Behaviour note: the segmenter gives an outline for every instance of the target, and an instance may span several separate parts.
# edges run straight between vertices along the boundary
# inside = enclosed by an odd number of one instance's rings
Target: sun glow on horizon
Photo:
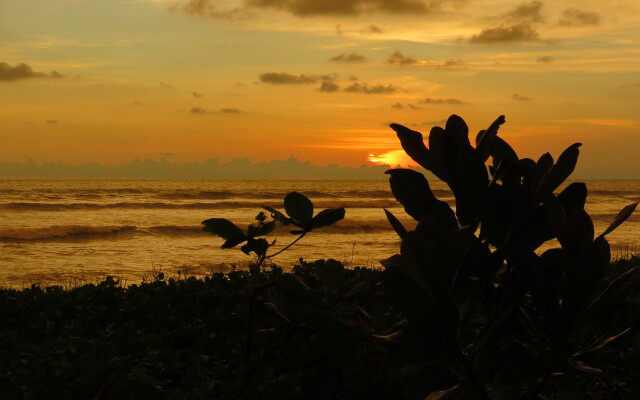
[[[378,154],[370,153],[368,155],[368,161],[375,165],[388,165],[392,167],[400,166],[401,167],[415,166],[415,162],[402,150],[393,150],[388,152]]]

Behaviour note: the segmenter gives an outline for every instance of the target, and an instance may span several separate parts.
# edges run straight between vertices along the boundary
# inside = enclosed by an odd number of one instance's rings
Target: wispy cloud
[[[254,16],[257,11],[268,9],[286,12],[299,17],[344,16],[356,16],[370,14],[424,14],[440,8],[441,4],[448,1],[454,2],[459,0],[334,0],[244,0],[238,5],[225,8],[220,6],[215,0],[190,0],[183,4],[176,4],[169,8],[173,11],[181,11],[193,15],[200,15],[218,18],[235,19],[240,19]]]
[[[529,22],[534,23],[543,22],[545,18],[544,17],[541,12],[543,6],[543,2],[539,1],[530,1],[532,2],[520,4],[512,10],[497,17],[496,18],[503,21],[508,20],[512,22]]]
[[[420,101],[420,103],[424,104],[443,105],[441,104],[458,105],[467,104],[467,102],[454,98],[425,98]]]
[[[215,4],[213,0],[189,0],[186,4],[180,4],[176,3],[169,8],[170,11],[181,11],[191,15],[195,15],[226,19],[244,19],[251,17],[251,13],[244,6],[240,6],[224,9],[225,8],[220,8]]]
[[[456,60],[452,59],[441,62],[429,60],[420,60],[404,55],[401,51],[396,51],[387,58],[386,63],[393,65],[404,66],[422,66],[431,67],[450,68],[461,67],[464,63],[460,60]]]
[[[212,113],[211,111],[207,111],[207,110],[201,107],[192,107],[189,112],[193,114],[199,114],[197,115]]]
[[[538,0],[520,4],[511,10],[498,16],[488,17],[489,20],[500,21],[501,25],[485,28],[479,33],[470,37],[469,42],[475,44],[487,44],[517,42],[529,42],[540,41],[539,34],[533,25],[541,23],[545,21],[545,16],[541,13],[544,3]]]
[[[372,94],[386,94],[395,93],[401,91],[402,89],[396,86],[390,84],[385,86],[380,84],[375,85],[364,83],[355,82],[349,86],[344,89],[345,92],[355,93]]]
[[[58,79],[64,76],[55,71],[48,74],[34,71],[29,65],[22,63],[12,66],[4,62],[0,62],[0,81],[10,82],[27,79],[38,78],[51,78]]]
[[[324,75],[320,76],[303,74],[295,75],[289,73],[283,72],[280,73],[276,72],[268,72],[259,75],[259,80],[264,83],[278,85],[289,85],[312,84],[317,82],[320,80],[332,80],[332,77],[328,75]]]
[[[399,51],[394,51],[396,52],[392,53],[386,61],[387,63],[395,65],[403,65],[401,66],[410,65],[414,65],[418,64],[418,60],[407,56],[403,54],[403,53]]]
[[[229,114],[238,114],[243,112],[240,109],[231,107],[229,107],[220,109],[221,114],[222,113]]]
[[[234,107],[228,107],[222,108],[217,111],[213,110],[208,110],[204,108],[200,107],[192,107],[189,112],[192,114],[199,115],[214,114],[218,113],[227,114],[238,114],[243,112],[239,109]]]
[[[437,2],[418,0],[309,0],[244,0],[244,7],[249,8],[268,8],[285,11],[297,16],[313,16],[334,15],[353,16],[371,13],[398,14],[406,14],[425,13],[432,9]],[[192,3],[211,3],[211,1],[201,0],[192,0]]]
[[[600,16],[598,13],[594,12],[583,11],[573,7],[565,9],[562,13],[562,17],[558,23],[561,26],[575,26],[579,27],[586,26],[594,26],[599,25],[600,21]]]
[[[537,62],[544,63],[551,63],[555,61],[553,57],[549,56],[544,56],[536,59]]]
[[[323,81],[319,89],[320,92],[324,92],[329,93],[336,92],[340,89],[339,85],[334,82],[330,81]]]
[[[192,92],[192,96],[196,98],[201,98],[204,96],[200,93],[196,92]]]
[[[373,24],[366,27],[363,32],[365,33],[374,34],[380,34],[384,33],[384,29],[377,25]]]
[[[403,104],[399,102],[396,102],[390,106],[391,108],[401,110],[407,109],[412,110],[416,110],[421,109],[421,107],[411,104]]]
[[[514,42],[531,42],[540,41],[538,32],[528,23],[521,23],[511,26],[501,26],[493,28],[485,28],[478,34],[471,36],[469,42],[473,44],[490,44]]]
[[[533,101],[533,98],[517,93],[515,93],[512,95],[512,99],[516,101],[524,102],[528,102]]]
[[[351,52],[349,53],[343,53],[330,58],[330,61],[334,62],[351,63],[362,63],[366,61],[366,58],[362,55],[356,52]]]

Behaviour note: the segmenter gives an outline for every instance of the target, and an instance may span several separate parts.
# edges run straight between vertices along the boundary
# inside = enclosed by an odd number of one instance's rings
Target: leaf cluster
[[[574,170],[579,154],[580,142],[570,146],[555,160],[548,152],[536,160],[521,158],[497,132],[505,120],[503,115],[476,136],[475,147],[470,144],[467,124],[459,117],[453,114],[444,126],[431,129],[426,146],[421,133],[397,124],[392,125],[405,151],[415,161],[447,184],[455,197],[455,209],[435,197],[425,176],[410,169],[389,169],[391,191],[407,212],[418,223],[413,231],[405,228],[394,215],[385,210],[390,223],[402,240],[400,253],[385,260],[385,287],[407,319],[407,326],[390,336],[414,350],[412,362],[442,365],[459,379],[450,389],[431,394],[430,398],[476,398],[507,399],[532,398],[553,392],[551,381],[560,381],[559,377],[600,371],[583,363],[583,357],[627,333],[626,329],[603,336],[594,343],[592,327],[605,315],[616,311],[615,304],[621,289],[631,287],[639,281],[637,270],[630,271],[605,284],[602,277],[610,262],[610,251],[606,236],[627,219],[638,203],[623,208],[606,230],[596,237],[593,224],[584,207],[588,191],[584,183],[574,182],[557,191]],[[555,239],[561,246],[539,253],[539,246]]]
[[[262,207],[270,213],[271,220],[267,222],[267,215],[262,211],[255,217],[256,223],[248,226],[244,231],[232,222],[223,218],[211,218],[202,222],[203,230],[213,235],[219,236],[226,241],[220,246],[224,249],[233,247],[246,242],[240,249],[246,254],[254,253],[258,258],[258,266],[261,266],[265,259],[273,257],[285,250],[307,234],[315,229],[333,225],[344,218],[345,214],[344,208],[325,209],[314,215],[314,207],[312,201],[301,193],[291,192],[284,197],[284,213],[268,206]],[[270,243],[260,236],[266,236],[274,230],[277,224],[296,227],[289,233],[299,236],[292,243],[276,253],[267,254],[270,247],[275,245],[275,240]]]

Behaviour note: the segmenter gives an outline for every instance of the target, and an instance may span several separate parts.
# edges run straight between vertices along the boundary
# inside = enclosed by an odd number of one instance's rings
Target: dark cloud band
[[[35,72],[29,65],[22,63],[12,66],[4,62],[0,62],[0,81],[16,81],[25,79],[40,78],[62,78],[62,75],[55,71],[51,72],[50,74]]]

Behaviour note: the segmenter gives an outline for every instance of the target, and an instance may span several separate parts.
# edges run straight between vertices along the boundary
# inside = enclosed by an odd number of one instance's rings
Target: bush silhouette
[[[601,317],[615,311],[615,301],[638,275],[635,269],[603,286],[603,273],[610,261],[610,249],[606,237],[632,213],[638,203],[624,207],[606,230],[595,238],[592,220],[584,209],[588,189],[584,183],[571,183],[556,195],[554,191],[572,174],[578,158],[580,142],[569,146],[556,160],[547,152],[537,160],[519,159],[515,151],[498,134],[499,127],[506,121],[503,115],[477,135],[475,147],[470,144],[467,125],[458,115],[451,115],[444,128],[431,128],[426,147],[421,133],[397,124],[391,124],[407,155],[447,184],[455,197],[455,211],[434,196],[424,175],[409,169],[389,169],[391,191],[406,211],[418,223],[414,230],[408,230],[386,209],[387,218],[402,240],[400,252],[385,261],[384,285],[390,296],[406,318],[405,326],[388,337],[410,351],[406,364],[438,365],[449,374],[454,385],[448,388],[433,388],[429,399],[505,399],[534,398],[551,390],[548,384],[555,376],[598,372],[597,368],[584,365],[584,356],[599,349],[628,330],[596,338],[596,328]],[[543,243],[556,238],[561,246],[539,254],[537,250]],[[490,157],[493,165],[485,166]]]

